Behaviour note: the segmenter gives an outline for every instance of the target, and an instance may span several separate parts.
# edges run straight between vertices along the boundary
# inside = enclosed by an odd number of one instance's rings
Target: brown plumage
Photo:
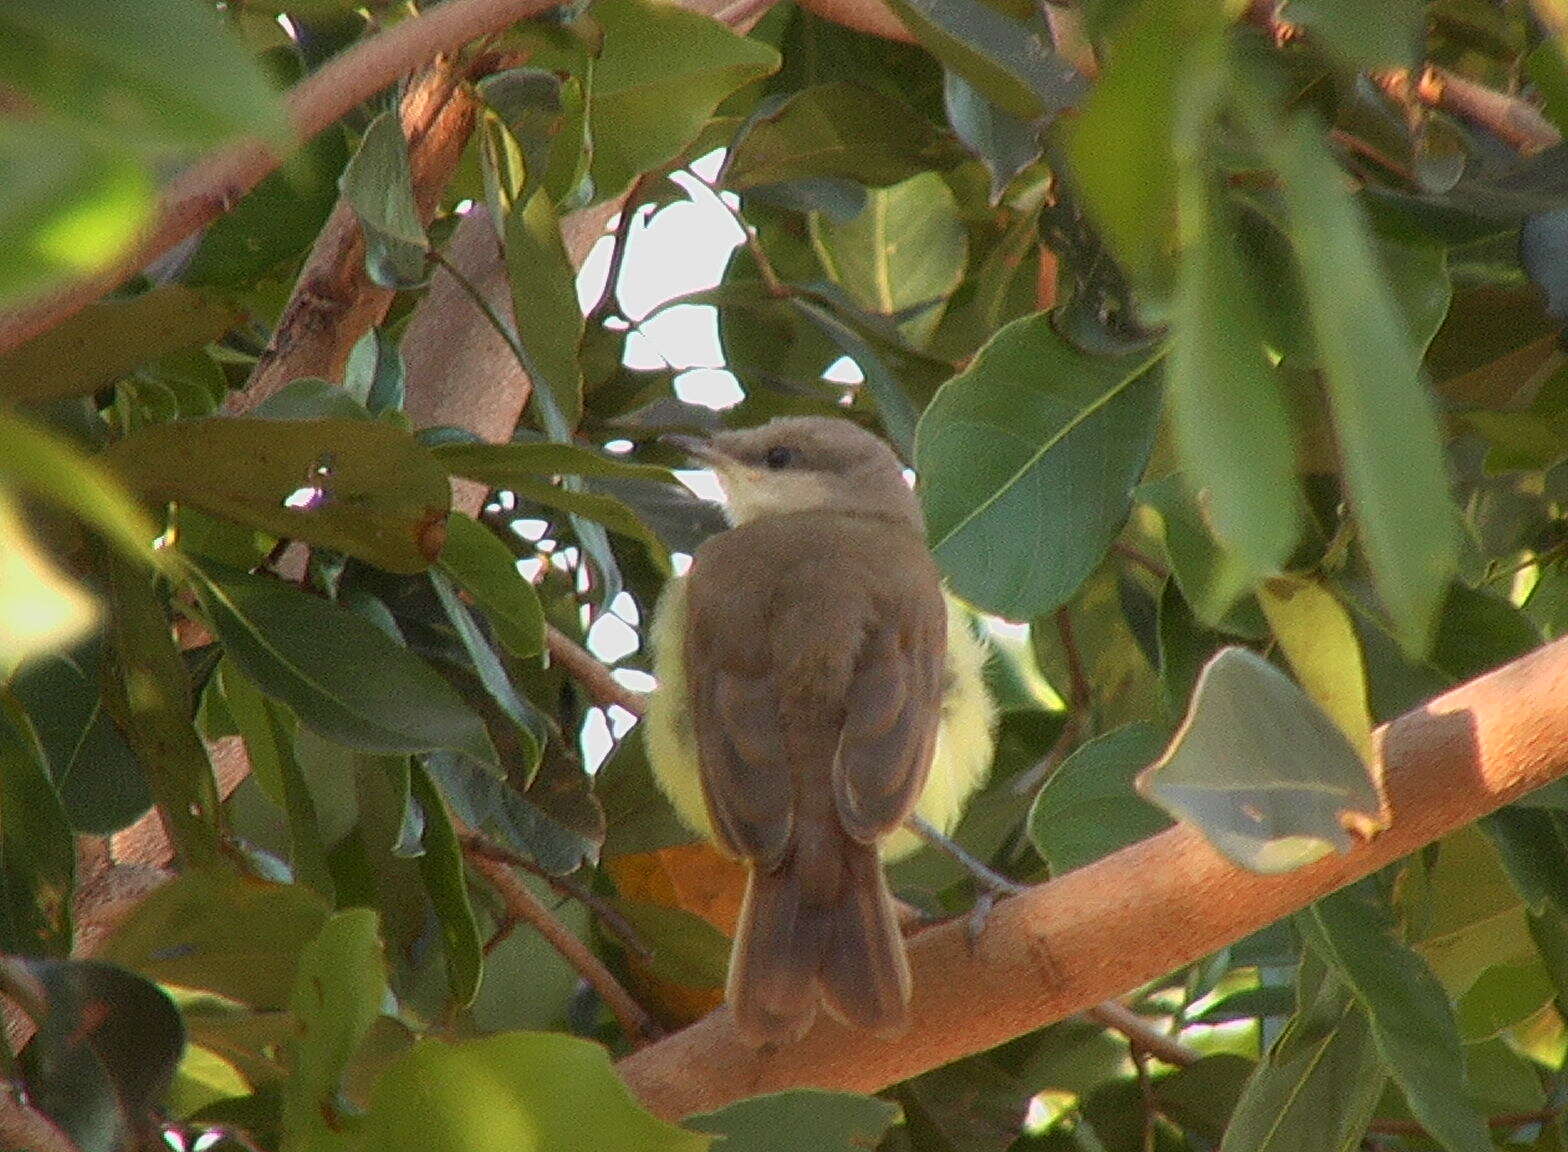
[[[892,1033],[906,1026],[910,986],[902,939],[878,854],[878,841],[901,825],[916,803],[930,768],[940,713],[947,613],[936,569],[924,544],[917,506],[893,454],[878,440],[843,420],[794,419],[720,437],[695,451],[715,464],[742,522],[700,546],[688,577],[685,658],[702,787],[719,843],[751,866],[727,990],[743,1034],[758,1044],[790,1041],[808,1030],[820,1002],[841,1019],[863,1028]]]

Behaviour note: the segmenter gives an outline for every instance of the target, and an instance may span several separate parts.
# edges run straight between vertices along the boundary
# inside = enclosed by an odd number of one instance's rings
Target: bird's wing
[[[736,855],[755,860],[767,870],[778,864],[788,844],[793,824],[793,784],[778,719],[778,700],[770,677],[748,675],[744,669],[724,663],[721,659],[703,661],[694,671],[691,689],[703,789],[713,827],[723,847]]]
[[[832,773],[835,803],[845,831],[857,841],[870,844],[902,824],[918,800],[930,769],[940,716],[945,638],[945,604],[934,584],[931,589],[912,588],[895,603],[892,618],[882,618],[865,636],[846,698],[845,716]]]

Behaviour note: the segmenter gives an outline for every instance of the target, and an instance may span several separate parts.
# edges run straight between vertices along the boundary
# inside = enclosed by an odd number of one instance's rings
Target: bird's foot
[[[1005,896],[1017,895],[1025,889],[995,871],[918,814],[912,814],[906,823],[908,827],[923,839],[942,850],[965,868],[979,889],[979,894],[967,920],[967,933],[971,949],[976,948],[990,914],[998,899]]]

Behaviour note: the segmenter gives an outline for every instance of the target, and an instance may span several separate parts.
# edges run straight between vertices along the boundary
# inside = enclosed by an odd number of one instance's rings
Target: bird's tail
[[[849,1025],[884,1034],[895,1034],[907,1027],[911,982],[902,936],[875,845],[859,844],[834,829],[831,844],[803,844],[798,840],[773,871],[751,870],[731,959],[727,995],[742,1035],[754,1045],[786,1043],[798,1039],[811,1027],[819,1002]]]

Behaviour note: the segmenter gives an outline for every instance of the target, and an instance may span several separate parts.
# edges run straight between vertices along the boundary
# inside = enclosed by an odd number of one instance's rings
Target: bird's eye
[[[776,445],[768,449],[762,460],[769,469],[778,470],[785,468],[791,464],[796,458],[796,450],[786,445]]]

